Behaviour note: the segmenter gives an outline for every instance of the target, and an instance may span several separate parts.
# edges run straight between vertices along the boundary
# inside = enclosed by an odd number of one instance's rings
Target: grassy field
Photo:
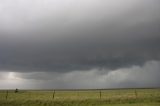
[[[160,106],[160,89],[117,89],[115,90],[67,90],[55,90],[55,92],[50,90],[19,90],[19,92],[18,93],[14,93],[14,90],[10,90],[9,89],[8,94],[6,90],[1,90],[0,93],[0,106]]]

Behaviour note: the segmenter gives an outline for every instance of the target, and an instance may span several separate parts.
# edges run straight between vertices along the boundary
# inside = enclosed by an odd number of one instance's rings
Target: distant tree
[[[20,92],[19,91],[16,87],[15,92],[16,93]]]

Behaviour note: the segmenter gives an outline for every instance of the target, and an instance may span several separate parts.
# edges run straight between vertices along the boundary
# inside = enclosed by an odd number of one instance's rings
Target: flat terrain
[[[55,94],[53,90],[19,90],[19,92],[18,93],[14,93],[14,90],[9,90],[7,94],[7,90],[0,90],[0,106],[160,106],[160,89],[116,89],[114,90],[55,90]]]

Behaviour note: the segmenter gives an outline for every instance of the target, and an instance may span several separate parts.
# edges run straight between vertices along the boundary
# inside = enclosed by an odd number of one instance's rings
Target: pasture
[[[19,90],[18,94],[13,91],[15,90],[0,90],[0,106],[160,106],[160,89],[115,89],[111,90],[54,90]]]

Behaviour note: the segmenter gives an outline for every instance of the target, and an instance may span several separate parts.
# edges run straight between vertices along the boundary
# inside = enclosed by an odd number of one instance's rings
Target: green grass
[[[13,90],[9,90],[7,100],[6,98],[6,94],[7,96],[6,90],[1,90],[0,93],[0,106],[160,106],[160,89],[119,89],[115,90],[101,90],[101,99],[100,96],[100,90],[81,90],[61,91],[56,90],[54,98],[53,100],[53,91],[37,90],[21,90],[17,93],[13,93],[15,92]]]

